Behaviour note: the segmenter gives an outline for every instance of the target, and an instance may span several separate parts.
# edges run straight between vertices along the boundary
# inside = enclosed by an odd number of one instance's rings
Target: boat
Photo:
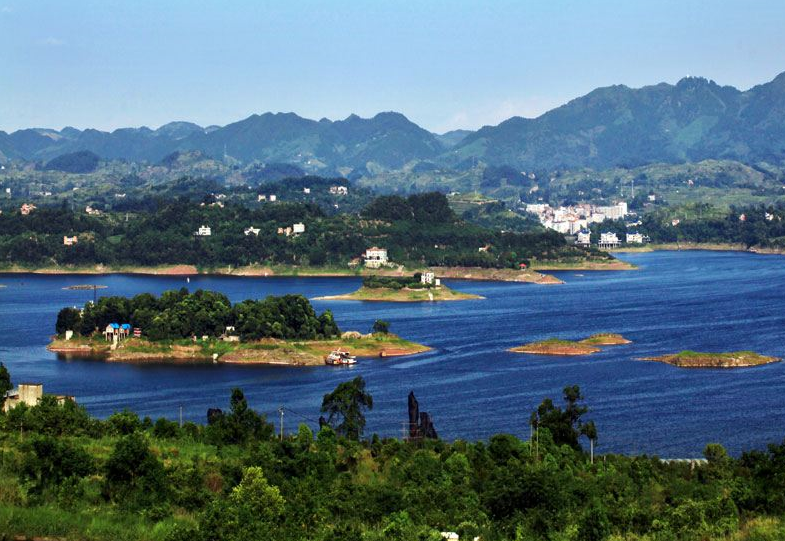
[[[338,349],[333,351],[325,357],[325,364],[330,365],[348,365],[357,363],[356,357],[352,355],[348,352]]]

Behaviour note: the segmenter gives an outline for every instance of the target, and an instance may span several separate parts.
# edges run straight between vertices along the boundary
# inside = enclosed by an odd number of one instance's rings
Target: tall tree
[[[10,374],[8,370],[4,364],[0,361],[0,397],[4,402],[6,392],[7,392],[13,389]]]
[[[364,411],[373,409],[373,399],[371,395],[365,392],[365,380],[359,376],[352,380],[339,384],[332,393],[324,395],[320,412],[328,414],[327,423],[334,428],[338,434],[357,440],[362,436],[366,422]]]

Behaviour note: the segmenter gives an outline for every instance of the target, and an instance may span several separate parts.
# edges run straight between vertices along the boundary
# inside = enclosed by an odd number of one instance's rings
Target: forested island
[[[374,400],[360,377],[326,390],[321,407],[308,415],[322,416],[318,427],[303,424],[281,436],[265,414],[253,410],[240,389],[233,389],[227,409],[211,408],[204,424],[145,418],[125,409],[105,419],[92,418],[81,405],[46,394],[36,405],[19,405],[0,416],[1,479],[0,532],[9,538],[30,539],[41,537],[73,540],[176,541],[322,540],[327,541],[440,541],[442,532],[455,532],[463,540],[515,541],[526,539],[560,539],[580,541],[631,540],[775,541],[785,535],[785,502],[780,498],[785,489],[785,443],[731,457],[719,444],[707,444],[703,460],[667,461],[654,456],[595,455],[602,442],[602,431],[588,417],[579,387],[565,387],[563,404],[547,398],[531,413],[531,440],[504,433],[479,442],[437,440],[434,431],[412,426],[405,440],[365,435],[366,417],[373,414]],[[10,374],[0,365],[0,387],[11,389]],[[402,419],[406,413],[406,396],[400,398]]]
[[[471,300],[482,299],[482,296],[455,291],[441,284],[439,280],[435,278],[433,273],[416,273],[412,276],[406,277],[392,277],[372,275],[363,279],[362,287],[353,293],[318,297],[319,300],[346,300],[388,302],[426,302]]]
[[[247,300],[234,304],[222,293],[199,290],[191,294],[184,288],[165,292],[158,297],[145,293],[130,298],[115,296],[99,298],[96,303],[89,302],[81,309],[66,307],[58,313],[55,329],[56,334],[48,349],[68,356],[98,358],[114,361],[211,361],[252,364],[309,365],[323,364],[325,356],[334,350],[341,348],[359,356],[405,355],[427,351],[427,347],[407,341],[391,333],[385,321],[366,335],[355,331],[341,333],[330,311],[317,315],[308,300],[300,295],[270,296],[262,300]]]

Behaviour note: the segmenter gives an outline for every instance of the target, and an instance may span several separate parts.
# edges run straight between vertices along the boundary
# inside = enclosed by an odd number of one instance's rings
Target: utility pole
[[[280,408],[279,406],[278,412],[280,416],[280,440],[283,441],[284,431],[283,421],[284,415],[284,409],[282,405]]]
[[[594,463],[594,438],[590,439],[590,461],[593,466]]]
[[[182,430],[183,424],[183,408],[181,405],[179,408],[179,426]]]

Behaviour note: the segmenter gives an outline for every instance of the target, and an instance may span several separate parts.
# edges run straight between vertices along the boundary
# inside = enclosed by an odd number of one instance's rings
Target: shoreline
[[[620,253],[644,253],[662,251],[694,251],[741,252],[762,255],[785,255],[785,249],[766,248],[760,247],[746,248],[744,244],[722,243],[702,243],[685,242],[681,243],[667,243],[653,244],[637,247],[628,247],[610,250],[609,253],[619,254]]]
[[[360,358],[407,356],[427,352],[433,348],[403,339],[393,334],[361,334],[350,330],[337,338],[326,340],[291,340],[265,339],[249,342],[224,342],[217,340],[192,342],[188,340],[156,342],[132,338],[123,341],[118,349],[111,350],[109,343],[98,339],[77,338],[67,341],[56,337],[46,346],[47,350],[66,358],[124,363],[142,363],[155,362],[184,365],[197,364],[268,365],[277,366],[325,366],[324,357],[335,349],[346,350]]]
[[[453,290],[444,286],[428,289],[414,289],[404,288],[400,289],[370,288],[364,286],[359,289],[350,293],[315,297],[310,300],[330,301],[339,300],[365,302],[425,303],[436,302],[451,302],[471,300],[485,300],[482,296]]]
[[[368,276],[381,276],[400,277],[427,271],[434,272],[438,278],[474,281],[488,281],[545,284],[559,284],[564,282],[554,276],[540,271],[585,270],[608,270],[615,271],[636,269],[634,265],[618,260],[608,263],[593,262],[533,265],[529,270],[519,270],[504,268],[454,267],[406,268],[402,266],[384,269],[358,269],[322,267],[262,266],[255,265],[238,267],[227,266],[203,268],[192,265],[133,266],[106,266],[102,265],[82,266],[27,267],[19,265],[0,266],[0,275],[29,274],[72,276],[112,275],[117,274],[152,276],[176,276],[180,277],[201,276],[224,276],[266,278],[280,277],[297,278],[360,278]]]

